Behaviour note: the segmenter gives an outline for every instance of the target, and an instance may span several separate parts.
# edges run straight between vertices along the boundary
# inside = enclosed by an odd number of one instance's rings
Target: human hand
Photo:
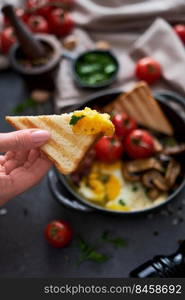
[[[0,152],[7,152],[3,155],[0,155],[0,205],[2,205],[13,197],[25,191],[39,182],[51,166],[52,163],[40,152],[39,147],[43,144],[49,139],[50,135],[47,131],[35,129],[28,129],[24,130],[21,130],[9,133],[0,133]]]

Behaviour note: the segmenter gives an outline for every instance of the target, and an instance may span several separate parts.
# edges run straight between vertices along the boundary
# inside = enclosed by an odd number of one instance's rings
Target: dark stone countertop
[[[165,215],[167,208],[163,208],[163,214],[159,212],[153,215],[146,215],[135,217],[120,217],[109,215],[102,215],[97,213],[89,214],[80,213],[68,210],[59,205],[49,191],[47,177],[45,177],[40,184],[23,194],[13,199],[5,206],[7,213],[5,216],[0,215],[0,277],[11,277],[15,278],[22,277],[127,277],[130,271],[140,264],[158,254],[169,254],[176,250],[178,245],[178,241],[185,238],[185,230],[184,221],[176,225],[177,215],[181,210],[185,213],[184,197],[185,192],[184,190],[170,206],[171,215]],[[94,244],[106,228],[113,231],[115,235],[124,237],[127,241],[127,246],[115,250],[112,246],[103,245],[103,251],[112,256],[108,262],[100,264],[90,262],[86,262],[77,267],[77,261],[79,254],[78,246],[76,246],[78,233],[79,234]],[[4,116],[9,113],[15,105],[27,97],[22,81],[17,75],[10,71],[0,73],[0,132],[6,132],[11,130],[10,126],[5,123]],[[74,229],[74,239],[70,246],[60,250],[54,249],[47,244],[44,238],[43,233],[44,228],[49,221],[60,218],[69,221]]]

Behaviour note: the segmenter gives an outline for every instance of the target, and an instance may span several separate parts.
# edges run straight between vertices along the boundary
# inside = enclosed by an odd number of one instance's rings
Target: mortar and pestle
[[[55,90],[55,82],[58,69],[61,58],[61,46],[59,41],[54,36],[47,34],[33,34],[21,20],[15,14],[13,6],[9,5],[5,5],[2,9],[3,13],[9,21],[11,25],[14,29],[15,34],[17,38],[18,42],[12,46],[9,53],[10,63],[14,70],[21,74],[25,80],[29,89],[38,89]]]

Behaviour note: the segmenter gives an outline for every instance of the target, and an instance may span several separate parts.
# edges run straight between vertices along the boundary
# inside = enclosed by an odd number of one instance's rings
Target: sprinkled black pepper
[[[184,218],[182,217],[179,218],[179,223],[182,223],[184,220]]]
[[[153,232],[154,237],[155,236],[158,236],[159,234],[159,232],[157,230]]]
[[[177,209],[180,211],[183,209],[180,205]]]
[[[28,215],[28,211],[27,208],[23,208],[23,215],[26,216]]]

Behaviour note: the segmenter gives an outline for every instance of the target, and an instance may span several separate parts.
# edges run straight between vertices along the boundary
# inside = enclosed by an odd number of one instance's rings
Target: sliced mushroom
[[[152,170],[147,172],[142,176],[142,181],[145,187],[146,186],[148,188],[156,188],[160,190],[161,191],[168,191],[169,189],[169,188],[166,182],[164,177],[157,171],[156,170]]]
[[[140,175],[129,172],[127,167],[127,163],[126,163],[122,165],[122,172],[123,178],[127,181],[135,182],[139,180],[140,180]]]
[[[185,143],[181,143],[183,144],[178,144],[174,146],[168,146],[164,149],[163,153],[167,155],[174,155],[179,154],[185,151]]]
[[[160,192],[159,190],[155,188],[152,188],[147,190],[147,195],[150,199],[155,200],[158,196],[159,198]]]
[[[163,146],[160,142],[156,137],[153,137],[154,146],[155,152],[161,152],[163,150]]]
[[[169,190],[169,187],[166,182],[164,177],[159,173],[158,172],[158,176],[156,176],[153,180],[154,185],[160,190],[165,192]]]
[[[170,188],[175,184],[176,180],[179,175],[181,171],[181,167],[179,163],[176,160],[172,159],[171,160],[168,165],[167,168],[166,172],[165,177],[166,182]]]
[[[126,163],[128,171],[131,173],[136,173],[146,171],[151,169],[155,169],[159,171],[163,171],[163,168],[161,164],[157,159],[153,158],[149,158],[145,159],[141,159],[130,161]]]
[[[155,187],[153,183],[154,173],[156,171],[150,171],[146,172],[146,173],[142,175],[142,181],[144,186],[148,188],[150,188],[150,189]]]
[[[159,153],[157,157],[160,161],[161,162],[165,164],[165,165],[169,163],[170,162],[172,158],[169,156],[162,153]]]

